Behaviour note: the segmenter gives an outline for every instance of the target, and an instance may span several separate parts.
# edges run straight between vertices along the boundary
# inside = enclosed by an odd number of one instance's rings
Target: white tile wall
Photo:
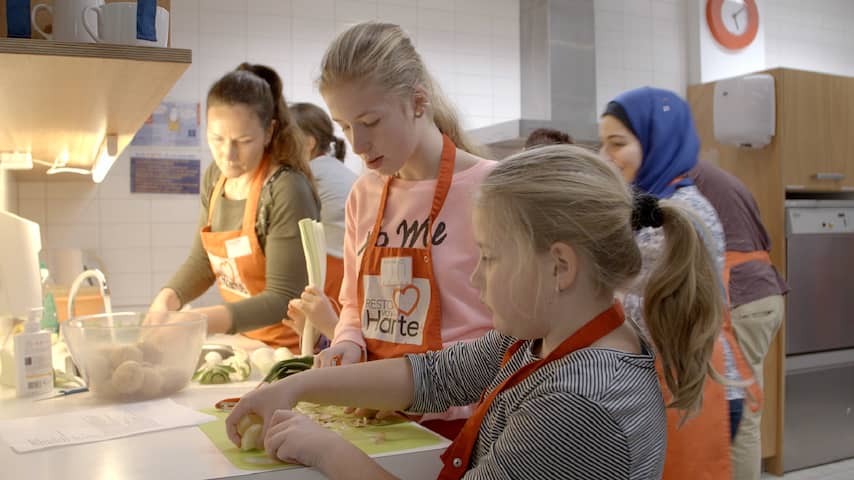
[[[647,85],[670,89],[685,96],[687,84],[687,2],[696,0],[595,0],[595,23],[597,78],[597,104],[602,112],[606,103],[621,91]],[[781,66],[849,76],[854,76],[854,36],[850,32],[854,24],[854,3],[850,0],[816,0],[808,3],[798,0],[769,0],[762,3],[763,10],[760,14],[765,27],[766,63],[768,68]]]
[[[598,112],[603,111],[606,103],[623,91],[643,86],[653,86],[670,89],[684,96],[686,92],[687,70],[687,32],[685,23],[687,16],[687,0],[595,0],[595,24],[597,99]]]
[[[475,127],[519,117],[519,0],[172,0],[172,46],[193,50],[193,63],[167,96],[169,100],[203,102],[209,86],[224,73],[244,61],[269,64],[282,75],[287,100],[323,103],[314,85],[321,56],[336,34],[356,22],[376,19],[400,24],[409,33],[443,90],[457,106],[467,127]],[[53,249],[64,247],[85,248],[98,255],[108,273],[115,306],[144,307],[185,258],[197,229],[199,199],[194,195],[130,194],[130,154],[148,150],[131,146],[118,160],[103,184],[20,182],[17,196],[18,212],[41,223],[47,261]],[[147,149],[159,153],[197,156],[205,169],[211,160],[205,145],[199,148]],[[208,304],[219,301],[213,290],[193,304]],[[354,157],[349,164],[360,163]]]
[[[841,75],[854,76],[854,35],[850,32],[854,26],[854,3],[849,0],[817,0],[809,2],[786,0],[763,1],[764,11],[759,13],[765,17],[766,51],[766,62],[769,68],[781,66]]]

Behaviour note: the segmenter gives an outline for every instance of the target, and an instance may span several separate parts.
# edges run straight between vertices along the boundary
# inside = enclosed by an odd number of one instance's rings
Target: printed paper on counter
[[[178,404],[169,399],[149,401],[110,406],[53,415],[15,419],[0,422],[0,438],[16,452],[21,453],[77,444],[89,443],[135,435],[144,433],[198,425],[215,420],[215,418]]]

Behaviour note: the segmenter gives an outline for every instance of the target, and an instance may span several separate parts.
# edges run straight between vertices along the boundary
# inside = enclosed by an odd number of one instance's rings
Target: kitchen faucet
[[[105,275],[98,269],[90,269],[84,271],[76,277],[72,283],[69,291],[67,307],[68,319],[73,318],[75,313],[75,298],[83,281],[89,278],[95,278],[102,297],[104,301],[105,313],[111,313],[110,296],[110,290],[107,283]]]

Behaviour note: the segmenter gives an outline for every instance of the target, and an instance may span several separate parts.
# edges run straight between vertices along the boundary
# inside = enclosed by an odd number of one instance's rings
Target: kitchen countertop
[[[19,454],[0,440],[0,479],[22,478],[37,480],[130,480],[155,478],[159,480],[176,479],[185,480],[227,477],[255,480],[313,480],[325,478],[317,470],[306,468],[260,472],[249,472],[235,468],[198,427],[187,427],[86,444],[56,448]],[[14,388],[0,387],[0,420],[55,414],[77,409],[85,409],[107,405],[88,392],[36,402],[31,399],[16,399]],[[444,444],[436,448],[420,452],[391,455],[378,458],[379,463],[398,477],[408,479],[435,479],[441,467],[439,456],[444,449]],[[170,397],[174,402],[196,409],[210,407],[217,401],[227,397],[238,396],[254,387],[254,381],[235,384],[204,386],[192,383],[186,388]]]

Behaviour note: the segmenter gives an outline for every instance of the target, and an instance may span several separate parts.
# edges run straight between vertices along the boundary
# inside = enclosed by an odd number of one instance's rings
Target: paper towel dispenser
[[[759,149],[769,144],[775,133],[775,87],[773,75],[765,74],[753,74],[719,81],[715,84],[713,110],[714,137],[719,143]]]

